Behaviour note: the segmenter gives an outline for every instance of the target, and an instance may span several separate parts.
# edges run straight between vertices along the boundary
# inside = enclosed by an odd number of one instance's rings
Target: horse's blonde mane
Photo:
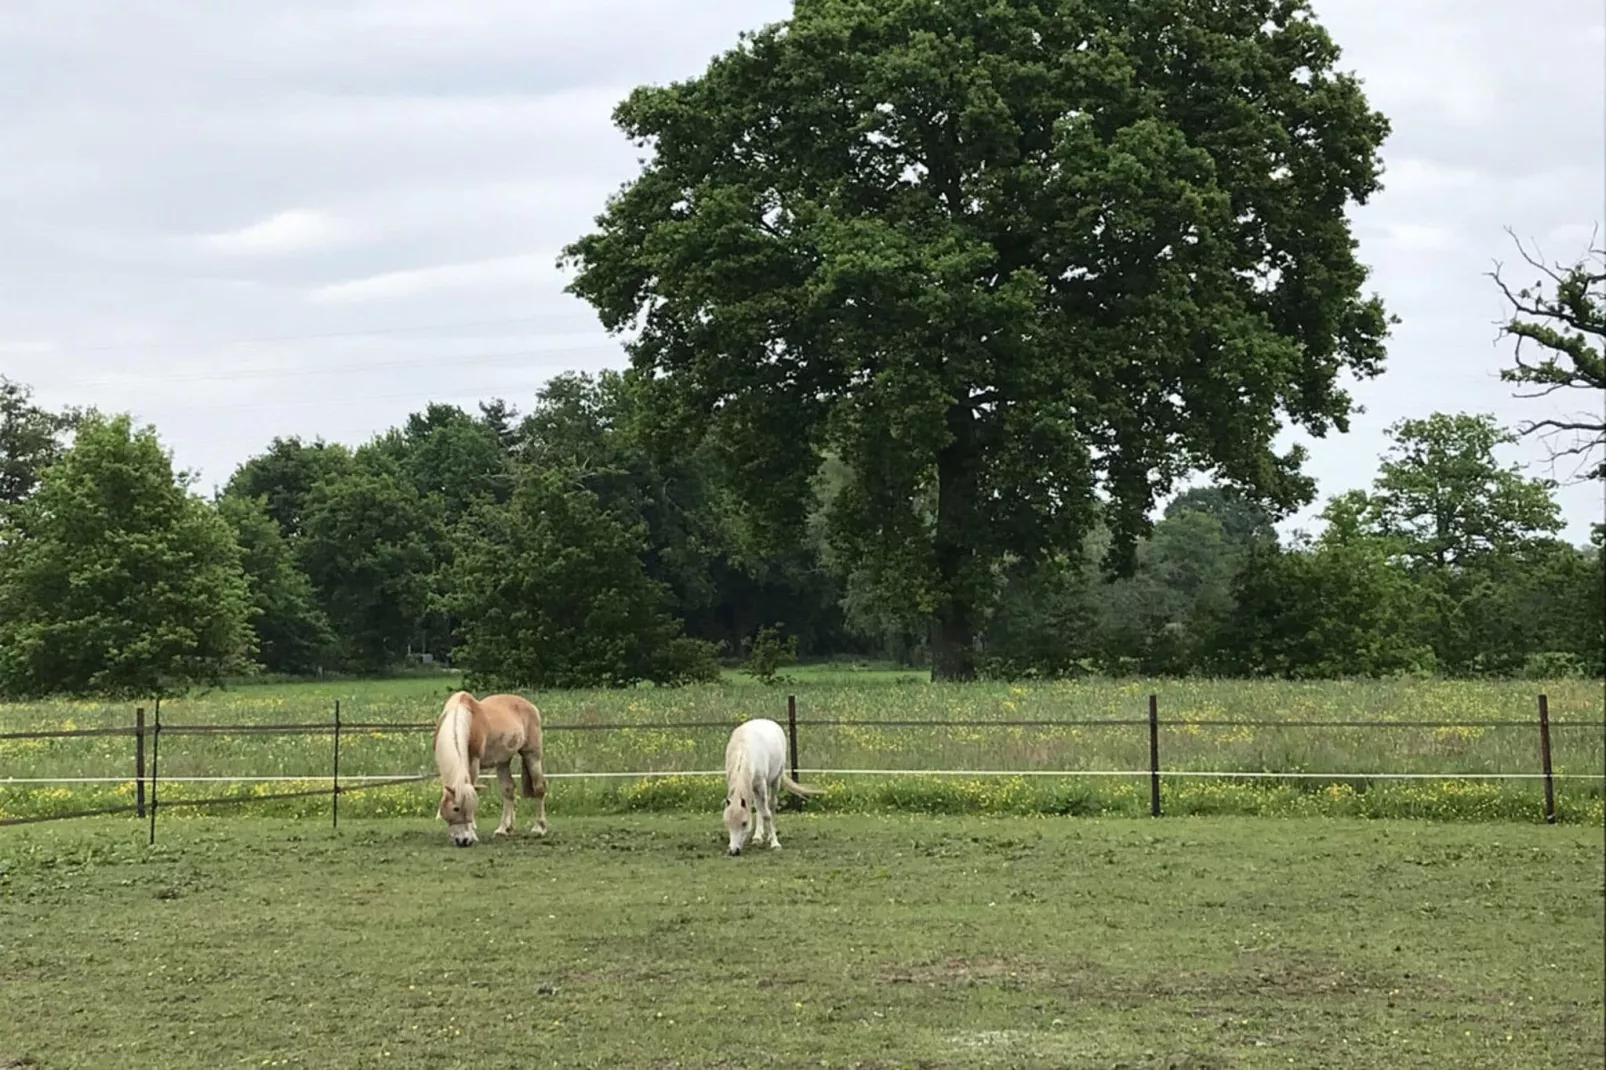
[[[435,750],[444,786],[458,788],[467,784],[472,791],[473,786],[469,781],[468,739],[472,714],[468,701],[459,694],[451,699],[443,713],[436,737]]]
[[[739,789],[750,789],[753,779],[750,755],[744,732],[741,736],[733,739],[727,749],[726,764],[727,790],[732,791]]]

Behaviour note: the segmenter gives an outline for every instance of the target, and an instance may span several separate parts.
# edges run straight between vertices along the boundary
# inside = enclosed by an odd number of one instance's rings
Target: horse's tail
[[[779,782],[784,789],[797,796],[813,796],[823,794],[823,789],[806,787],[796,782],[783,770],[780,775]]]
[[[538,786],[544,787],[544,777],[538,767],[538,759],[533,759],[529,753],[525,753],[521,756],[521,779],[522,795],[527,798],[537,797],[539,791]]]

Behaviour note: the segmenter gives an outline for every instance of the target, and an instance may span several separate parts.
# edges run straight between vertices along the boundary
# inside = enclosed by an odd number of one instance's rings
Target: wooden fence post
[[[135,709],[135,745],[134,754],[135,776],[136,813],[137,818],[145,818],[145,756],[144,752],[145,734],[145,710],[142,706]]]
[[[797,734],[796,701],[795,695],[789,695],[787,702],[787,721],[791,769],[791,776],[794,782],[798,782],[798,749]],[[793,811],[802,809],[803,799],[793,795],[790,800],[790,807]]]
[[[1161,817],[1161,802],[1158,739],[1157,695],[1151,694],[1148,701],[1150,785],[1151,817]]]
[[[160,701],[159,696],[154,702],[154,722],[152,736],[151,792],[149,814],[149,834],[148,845],[154,845],[156,834],[158,799],[159,767],[159,744],[161,728]]]
[[[1547,824],[1555,824],[1556,817],[1548,703],[1548,698],[1546,694],[1541,693],[1538,698],[1541,759],[1544,782],[1544,816]]]
[[[333,765],[333,782],[331,798],[332,813],[332,828],[338,830],[338,801],[340,792],[339,777],[339,767],[341,724],[341,712],[340,701],[336,698],[334,706]]]

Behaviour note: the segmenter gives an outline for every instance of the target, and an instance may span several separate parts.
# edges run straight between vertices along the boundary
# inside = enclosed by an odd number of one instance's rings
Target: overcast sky
[[[433,400],[464,404],[499,395],[523,409],[540,383],[559,370],[622,367],[624,359],[552,265],[559,247],[587,229],[607,194],[636,173],[636,153],[609,123],[610,108],[633,86],[693,75],[743,31],[788,14],[789,3],[765,0],[8,0],[0,8],[0,373],[32,385],[45,405],[92,404],[150,422],[207,491],[278,433],[359,443]],[[1316,0],[1316,9],[1395,131],[1384,149],[1387,189],[1355,216],[1360,251],[1390,309],[1399,316],[1386,375],[1354,391],[1366,408],[1350,434],[1311,444],[1322,497],[1369,483],[1390,422],[1435,411],[1493,411],[1505,423],[1599,405],[1599,398],[1519,402],[1496,376],[1510,349],[1495,333],[1504,306],[1486,274],[1495,260],[1518,261],[1505,226],[1555,259],[1576,260],[1606,217],[1606,15],[1598,0]],[[1602,511],[1599,486],[1563,490],[1569,537],[1580,542]],[[1509,454],[1545,475],[1544,450],[1537,444]]]

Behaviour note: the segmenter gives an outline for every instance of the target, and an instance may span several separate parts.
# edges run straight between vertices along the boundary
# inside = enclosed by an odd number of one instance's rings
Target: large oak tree
[[[800,534],[811,500],[808,481],[829,449],[852,475],[831,506],[833,538],[860,572],[933,622],[933,677],[959,679],[974,672],[973,640],[995,586],[995,562],[1073,548],[1100,513],[1112,534],[1109,566],[1126,569],[1154,502],[1185,472],[1206,471],[1281,515],[1313,497],[1299,451],[1273,448],[1285,417],[1315,435],[1346,429],[1351,402],[1338,377],[1379,373],[1388,319],[1379,301],[1366,297],[1345,210],[1379,188],[1378,147],[1388,131],[1303,0],[797,0],[792,19],[746,36],[698,76],[666,87],[639,87],[615,110],[615,124],[652,155],[561,260],[578,271],[569,289],[593,305],[608,330],[626,335],[635,371],[667,426],[716,437],[736,461],[739,490],[765,531]]]

